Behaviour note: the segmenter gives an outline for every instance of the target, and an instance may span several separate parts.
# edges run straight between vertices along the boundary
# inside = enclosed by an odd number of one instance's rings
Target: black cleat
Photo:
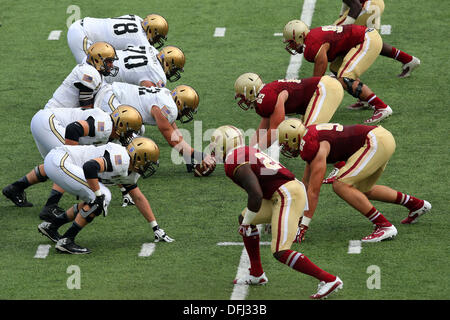
[[[66,211],[66,210],[63,209],[56,205],[52,205],[50,206],[44,206],[41,211],[39,215],[40,219],[43,220],[52,222],[55,218],[57,216]]]
[[[12,201],[16,206],[21,207],[31,207],[34,205],[33,204],[27,201],[25,191],[11,184],[7,186],[2,190],[3,195]]]
[[[88,254],[92,252],[87,248],[84,248],[79,246],[72,240],[68,238],[61,238],[63,239],[59,239],[55,246],[56,250],[63,253],[76,254]]]
[[[56,227],[49,222],[45,221],[38,225],[38,231],[42,234],[47,237],[51,240],[56,243],[60,240],[61,236],[58,232]]]

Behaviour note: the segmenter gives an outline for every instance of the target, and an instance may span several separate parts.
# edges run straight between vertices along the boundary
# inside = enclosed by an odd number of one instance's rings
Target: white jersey
[[[139,16],[131,15],[125,15],[120,17],[110,18],[93,18],[87,17],[82,20],[82,27],[89,40],[93,42],[104,41],[112,45],[117,50],[124,50],[130,45],[148,45],[149,43],[145,32],[141,24],[142,20]]]
[[[106,75],[105,80],[107,83],[122,82],[138,85],[144,80],[149,80],[159,87],[165,87],[166,85],[167,79],[161,64],[157,58],[159,52],[151,45],[140,46],[130,46],[124,50],[116,50],[118,60],[113,63],[119,67],[119,73],[114,77]]]
[[[173,123],[177,119],[178,113],[177,107],[171,95],[170,90],[166,88],[148,87],[142,87],[130,84],[119,82],[115,82],[111,85],[113,93],[121,104],[127,104],[137,109],[140,113],[143,119],[143,124],[156,125],[156,121],[151,114],[151,109],[154,105],[161,109],[163,115],[168,119],[169,123]]]
[[[69,75],[65,79],[61,85],[57,88],[52,97],[45,106],[45,108],[76,108],[80,107],[80,90],[78,86],[83,86],[93,90],[93,96],[97,93],[103,83],[103,77],[93,66],[84,63],[75,66]]]

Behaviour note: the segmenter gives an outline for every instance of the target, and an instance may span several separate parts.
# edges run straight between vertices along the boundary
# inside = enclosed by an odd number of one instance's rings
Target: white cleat
[[[416,223],[419,217],[424,214],[431,210],[432,206],[431,205],[428,201],[424,200],[424,203],[422,207],[417,210],[413,211],[411,211],[405,219],[400,222],[403,224],[412,224]]]
[[[236,279],[232,282],[235,284],[244,285],[263,285],[267,283],[268,282],[268,278],[266,276],[264,272],[259,276],[257,277],[249,274],[242,277],[242,278]]]
[[[394,225],[388,226],[390,227],[375,226],[375,229],[372,234],[369,235],[360,240],[363,242],[378,242],[395,237],[398,233],[396,228]]]
[[[311,299],[326,299],[331,293],[336,292],[341,289],[343,288],[343,283],[342,281],[337,275],[335,281],[329,282],[327,282],[321,281],[318,286],[318,290],[316,294],[310,296]]]
[[[386,108],[382,109],[376,109],[372,117],[364,121],[365,124],[376,124],[392,115],[393,112],[389,105]]]
[[[399,78],[405,78],[410,76],[412,71],[420,66],[420,60],[417,58],[413,56],[412,60],[408,63],[407,63],[402,66],[402,70],[401,74],[398,75]]]

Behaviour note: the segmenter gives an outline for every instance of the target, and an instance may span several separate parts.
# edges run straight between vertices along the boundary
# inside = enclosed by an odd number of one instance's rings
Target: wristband
[[[301,222],[301,224],[307,227],[308,227],[311,220],[311,218],[304,216],[303,215]]]
[[[101,190],[99,189],[93,193],[96,195],[94,196],[98,197],[102,195]]]
[[[245,213],[244,218],[242,222],[242,224],[246,225],[250,225],[257,213],[252,211],[247,208],[246,212]]]

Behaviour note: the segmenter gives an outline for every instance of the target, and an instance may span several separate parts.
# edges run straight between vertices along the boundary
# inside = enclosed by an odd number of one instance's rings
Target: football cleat
[[[427,201],[423,200],[423,204],[419,209],[412,211],[411,210],[407,217],[408,218],[406,218],[400,222],[403,224],[412,224],[416,223],[418,218],[422,215],[428,212],[432,208],[431,204]]]
[[[384,227],[377,225],[376,225],[374,230],[373,233],[360,240],[363,242],[378,242],[395,237],[397,234],[397,230],[394,225],[392,225],[388,227]]]
[[[374,107],[369,104],[365,101],[358,100],[357,102],[353,104],[346,107],[347,109],[352,110],[365,110],[374,109]]]
[[[63,253],[76,254],[88,254],[92,252],[87,248],[84,248],[76,244],[75,243],[72,239],[67,238],[63,238],[58,240],[55,246],[56,250]]]
[[[250,274],[246,275],[241,278],[237,279],[234,279],[233,282],[234,284],[243,285],[264,285],[268,282],[268,278],[266,276],[264,272],[259,276],[254,276]]]
[[[381,109],[376,109],[372,117],[364,121],[365,124],[375,124],[387,118],[392,115],[393,112],[389,105],[385,108]]]
[[[122,207],[130,206],[135,205],[135,204],[131,197],[128,193],[127,193],[123,195],[123,198]]]
[[[330,282],[326,282],[322,281],[318,284],[318,290],[316,294],[310,296],[311,299],[326,299],[331,293],[336,292],[341,289],[343,288],[343,283],[342,281],[337,275],[335,281]]]
[[[16,206],[21,207],[32,207],[33,205],[32,203],[28,202],[26,196],[25,191],[11,184],[7,186],[2,190],[3,195],[12,201]]]
[[[420,60],[417,58],[413,56],[412,60],[408,63],[407,63],[402,66],[402,70],[401,74],[398,75],[399,78],[405,78],[410,76],[412,71],[418,67],[420,66]]]
[[[158,229],[154,231],[155,237],[154,243],[155,242],[167,242],[169,243],[174,241],[174,239],[173,239],[168,236],[167,235],[163,229]]]
[[[53,221],[55,217],[65,212],[66,210],[63,209],[56,205],[51,205],[49,206],[44,206],[39,214],[40,219],[46,221]]]
[[[38,231],[42,234],[47,237],[51,240],[56,243],[60,240],[61,236],[58,232],[56,227],[49,222],[45,221],[38,225]]]

